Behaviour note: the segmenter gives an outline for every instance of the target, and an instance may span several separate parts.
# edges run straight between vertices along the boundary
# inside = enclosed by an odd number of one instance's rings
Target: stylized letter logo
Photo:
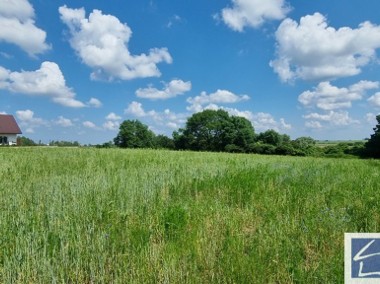
[[[365,254],[367,250],[375,241],[375,239],[370,241],[354,256],[353,261],[360,261],[359,266],[359,271],[357,276],[360,277],[376,276],[380,276],[380,271],[380,267],[378,267],[379,270],[377,271],[367,272],[363,272],[364,261],[365,259],[369,259],[378,256],[380,256],[380,252]]]
[[[380,233],[345,233],[344,241],[345,247],[345,284],[380,284]]]

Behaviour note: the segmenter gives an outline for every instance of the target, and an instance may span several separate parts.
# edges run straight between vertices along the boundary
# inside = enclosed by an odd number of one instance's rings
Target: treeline
[[[51,141],[47,144],[45,144],[40,141],[38,143],[33,140],[29,138],[24,136],[21,136],[17,138],[18,140],[17,145],[22,146],[44,146],[63,147],[78,147],[82,145],[77,141],[66,141],[62,140],[58,141],[53,140]]]
[[[379,158],[380,141],[380,114],[377,118],[379,124],[374,128],[375,132],[367,142],[344,142],[332,145],[319,145],[316,140],[309,137],[300,137],[292,141],[288,135],[279,133],[274,130],[268,130],[262,133],[256,134],[250,121],[242,117],[234,116],[230,116],[225,110],[206,110],[201,112],[194,114],[187,120],[185,127],[173,132],[172,139],[163,135],[156,135],[148,127],[137,120],[126,120],[120,126],[120,130],[113,143],[109,142],[102,145],[104,147],[110,147],[115,146],[125,148],[161,148],[177,150],[207,151],[218,152],[249,153],[275,155],[306,156],[347,157],[370,157]]]
[[[111,141],[97,145],[83,145],[100,148],[110,148],[114,147],[129,148],[143,148],[200,151],[241,153],[249,153],[273,155],[336,157],[380,158],[380,114],[376,118],[378,123],[374,129],[374,134],[365,142],[343,142],[330,145],[318,143],[310,137],[300,137],[294,140],[285,134],[281,134],[274,130],[270,130],[260,133],[256,133],[250,121],[242,117],[229,115],[225,110],[205,110],[191,116],[187,121],[184,128],[174,131],[171,138],[164,135],[157,135],[144,124],[137,120],[126,120],[120,124],[118,135]],[[53,141],[47,145],[52,146],[76,147],[81,146],[77,141]],[[28,146],[44,145],[22,136],[17,139],[21,142],[17,145]]]

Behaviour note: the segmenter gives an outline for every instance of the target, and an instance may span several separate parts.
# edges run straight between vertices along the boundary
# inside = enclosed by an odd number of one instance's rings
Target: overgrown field
[[[2,148],[0,154],[0,283],[343,283],[344,232],[380,232],[380,162],[368,160],[324,159],[228,154],[157,151],[151,150],[32,148]]]

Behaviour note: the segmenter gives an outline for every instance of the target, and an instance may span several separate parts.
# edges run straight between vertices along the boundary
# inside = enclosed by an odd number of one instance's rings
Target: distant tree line
[[[20,146],[46,146],[65,147],[77,147],[81,146],[79,142],[77,141],[66,141],[62,140],[58,141],[53,140],[48,143],[49,144],[43,144],[40,140],[38,143],[29,138],[24,136],[21,136],[16,139],[18,139],[18,143],[16,143]]]
[[[377,123],[374,132],[366,142],[345,142],[321,145],[315,140],[310,137],[302,137],[292,140],[288,135],[279,133],[272,129],[256,134],[250,121],[242,117],[230,115],[225,110],[204,110],[189,117],[184,127],[173,132],[172,138],[162,135],[157,135],[144,124],[137,120],[126,120],[120,124],[118,135],[111,141],[93,146],[100,148],[110,148],[114,147],[129,148],[144,148],[161,149],[242,153],[249,153],[273,155],[308,156],[380,158],[380,115],[376,116]],[[48,144],[52,146],[76,147],[81,146],[77,141],[53,141]],[[41,142],[37,143],[22,135],[19,139],[19,145],[26,146],[42,145]]]
[[[113,141],[115,146],[125,148],[158,148],[180,150],[223,152],[248,153],[275,155],[308,156],[345,157],[370,157],[379,158],[380,140],[380,115],[377,117],[378,125],[374,128],[375,132],[367,142],[344,142],[331,145],[318,146],[317,141],[309,137],[300,137],[292,141],[289,136],[285,134],[281,134],[272,129],[261,133],[256,134],[250,121],[242,117],[229,115],[225,110],[204,110],[189,117],[186,123],[185,127],[173,132],[172,138],[162,135],[156,135],[145,125],[137,120],[127,120],[122,123],[118,134]],[[107,146],[112,146],[108,142]]]

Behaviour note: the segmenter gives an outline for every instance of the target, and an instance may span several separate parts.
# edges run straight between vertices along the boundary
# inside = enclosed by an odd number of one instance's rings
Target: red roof
[[[4,115],[0,114],[0,134],[22,134],[22,133],[16,121],[12,115]]]

